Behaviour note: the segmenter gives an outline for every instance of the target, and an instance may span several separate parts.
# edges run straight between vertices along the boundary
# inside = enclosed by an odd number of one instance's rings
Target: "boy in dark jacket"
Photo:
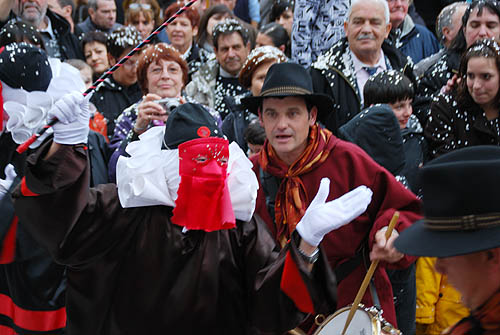
[[[416,116],[412,114],[412,103],[414,96],[414,87],[410,80],[400,71],[391,70],[379,73],[369,78],[364,87],[364,107],[371,107],[366,110],[369,114],[375,114],[369,109],[379,109],[383,106],[372,106],[376,104],[386,104],[393,112],[397,122],[392,118],[393,123],[387,122],[379,125],[386,135],[385,139],[376,142],[378,147],[383,143],[392,150],[383,150],[392,153],[392,165],[379,163],[398,176],[400,181],[413,192],[418,195],[422,193],[417,180],[418,169],[427,161],[427,145],[423,135],[423,130]],[[415,328],[416,299],[415,276],[415,265],[413,264],[406,269],[400,270],[388,270],[395,297],[395,304],[397,320],[399,328],[404,334],[415,334]],[[399,124],[400,134],[390,133],[391,125],[393,130]],[[364,119],[359,118],[361,122],[368,123],[373,117]],[[356,143],[366,150],[363,143]],[[401,157],[399,165],[395,157]],[[392,167],[400,167],[396,173]],[[367,136],[374,137],[370,132]],[[404,155],[401,153],[401,143]],[[349,127],[349,123],[343,127]],[[373,158],[378,162],[377,158]]]
[[[420,190],[417,181],[417,177],[418,169],[427,161],[427,144],[423,135],[423,129],[415,115],[412,114],[412,104],[414,96],[414,86],[408,78],[402,73],[398,71],[391,70],[377,74],[369,78],[364,88],[365,100],[365,108],[375,104],[388,104],[397,118],[403,139],[405,156],[406,163],[401,173],[407,179],[410,190],[419,196]]]

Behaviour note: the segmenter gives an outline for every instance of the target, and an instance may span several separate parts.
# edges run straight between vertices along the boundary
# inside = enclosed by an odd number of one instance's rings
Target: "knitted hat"
[[[163,143],[163,148],[172,149],[176,149],[178,145],[187,141],[199,138],[210,137],[223,137],[221,131],[218,127],[216,121],[208,111],[201,104],[186,103],[175,108],[166,121],[164,138]]]

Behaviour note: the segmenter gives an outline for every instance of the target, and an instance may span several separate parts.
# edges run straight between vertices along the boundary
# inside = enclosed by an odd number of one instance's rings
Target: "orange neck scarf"
[[[277,230],[277,237],[278,241],[289,238],[298,223],[304,214],[309,202],[305,189],[300,177],[303,174],[313,170],[324,162],[328,157],[334,145],[333,136],[331,132],[314,124],[310,129],[307,146],[301,156],[292,164],[288,166],[278,157],[270,143],[266,141],[264,148],[260,153],[259,159],[262,169],[272,175],[283,179],[278,190],[275,205],[275,222]]]
[[[474,311],[472,311],[470,316],[463,319],[448,331],[447,334],[458,335],[463,335],[500,334],[500,291],[497,291],[484,305]]]

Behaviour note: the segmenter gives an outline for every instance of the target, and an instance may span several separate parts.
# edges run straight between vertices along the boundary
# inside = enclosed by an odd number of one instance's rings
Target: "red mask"
[[[212,231],[235,228],[235,219],[226,179],[227,171],[227,163],[229,155],[228,141],[222,138],[211,137],[192,140],[179,145],[179,172],[181,179],[178,191],[178,195],[173,212],[172,222],[191,230]]]

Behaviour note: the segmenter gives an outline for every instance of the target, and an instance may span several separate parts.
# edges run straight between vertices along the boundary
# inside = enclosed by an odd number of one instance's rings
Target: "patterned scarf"
[[[262,169],[272,175],[282,179],[279,189],[275,205],[275,219],[277,230],[277,237],[278,241],[287,240],[304,214],[309,202],[305,189],[300,177],[303,174],[311,171],[322,164],[329,156],[334,144],[334,138],[331,132],[314,124],[310,129],[307,146],[303,153],[296,162],[288,166],[278,157],[270,143],[266,141],[265,146],[265,150],[261,150],[259,158]]]
[[[500,289],[482,306],[471,313],[469,317],[463,319],[449,330],[445,332],[445,334],[462,335],[500,334]]]

